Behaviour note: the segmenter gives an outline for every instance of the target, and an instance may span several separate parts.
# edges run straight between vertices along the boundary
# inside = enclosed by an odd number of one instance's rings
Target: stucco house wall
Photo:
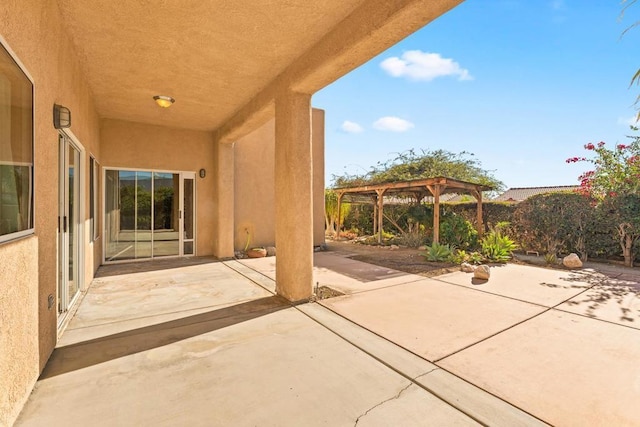
[[[35,235],[0,245],[0,351],[0,425],[10,425],[17,415],[54,347],[57,339],[57,306],[48,307],[48,295],[56,295],[57,261],[58,161],[58,133],[52,125],[52,109],[54,103],[65,105],[72,111],[72,132],[85,148],[84,155],[87,166],[90,153],[99,154],[99,125],[91,94],[73,46],[64,30],[56,2],[34,0],[3,3],[0,18],[0,36],[3,45],[13,53],[33,79],[35,90],[34,192]],[[86,254],[85,276],[91,277],[96,266],[93,260],[100,257],[99,249],[85,242]]]
[[[243,251],[249,241],[249,247],[275,246],[275,120],[272,119],[234,144],[234,185],[235,189],[234,210],[234,247],[236,251]],[[324,243],[324,128],[324,110],[313,108],[312,113],[313,184],[314,234],[314,245],[320,245]]]

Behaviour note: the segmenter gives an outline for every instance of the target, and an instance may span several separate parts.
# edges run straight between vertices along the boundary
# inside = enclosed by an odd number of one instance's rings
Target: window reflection
[[[111,261],[179,255],[179,201],[178,197],[180,180],[179,174],[142,171],[106,170],[105,205],[106,243],[106,260]]]
[[[0,241],[7,240],[20,235],[33,228],[33,85],[4,48],[0,44]]]

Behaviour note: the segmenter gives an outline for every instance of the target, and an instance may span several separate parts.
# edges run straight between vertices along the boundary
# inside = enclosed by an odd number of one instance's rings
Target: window
[[[91,155],[90,160],[89,170],[90,176],[89,175],[90,183],[89,187],[90,195],[90,205],[89,209],[90,213],[89,215],[91,235],[91,241],[96,241],[99,237],[99,229],[96,215],[98,211],[98,199],[99,189],[98,185],[99,169],[99,165],[95,158]]]
[[[0,43],[0,242],[9,240],[33,233],[33,85],[31,81],[5,48]]]

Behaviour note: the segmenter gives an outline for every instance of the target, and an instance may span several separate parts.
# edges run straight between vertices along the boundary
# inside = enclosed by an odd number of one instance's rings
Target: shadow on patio
[[[260,317],[290,307],[289,303],[283,298],[276,296],[271,296],[258,299],[207,312],[111,335],[66,346],[55,349],[40,378],[42,380],[133,354],[153,349]]]

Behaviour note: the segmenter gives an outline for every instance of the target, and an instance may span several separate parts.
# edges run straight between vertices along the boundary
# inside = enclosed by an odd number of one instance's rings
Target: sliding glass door
[[[58,306],[59,322],[63,319],[62,315],[66,313],[80,289],[80,259],[82,249],[80,207],[84,199],[80,190],[80,180],[81,176],[80,164],[81,154],[79,149],[65,134],[60,134],[59,139],[59,200],[58,207],[59,211],[58,238]]]
[[[171,256],[194,255],[194,236],[193,232],[194,220],[194,173],[181,172],[141,171],[107,169],[105,173],[105,262],[142,259]]]

